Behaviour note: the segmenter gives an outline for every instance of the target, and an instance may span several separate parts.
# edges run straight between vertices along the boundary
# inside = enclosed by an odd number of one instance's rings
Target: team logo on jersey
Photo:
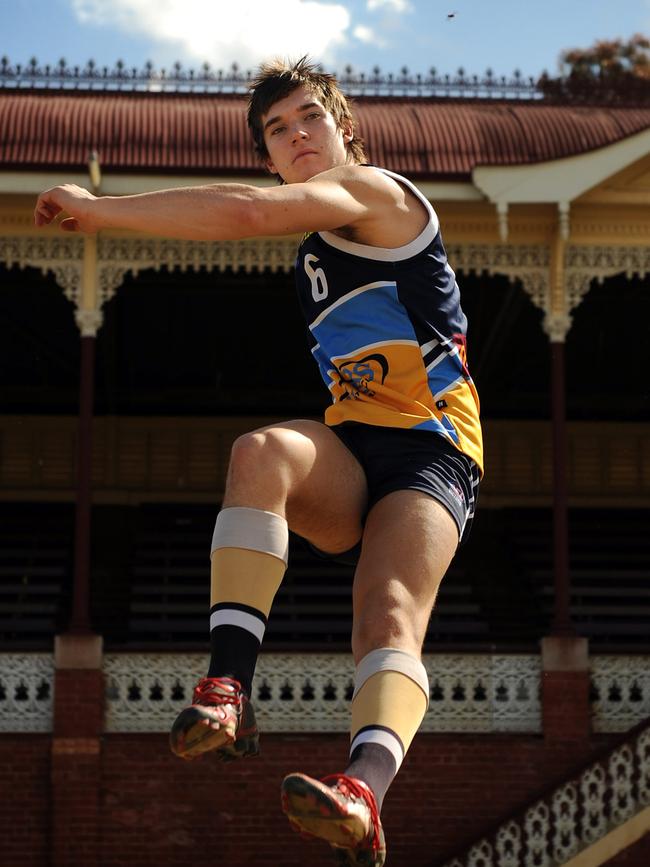
[[[344,362],[337,367],[339,378],[339,385],[347,392],[341,397],[341,401],[348,398],[358,399],[362,394],[368,397],[372,397],[376,394],[372,389],[372,385],[377,383],[383,384],[388,373],[389,367],[386,357],[380,354],[373,354],[361,359]]]

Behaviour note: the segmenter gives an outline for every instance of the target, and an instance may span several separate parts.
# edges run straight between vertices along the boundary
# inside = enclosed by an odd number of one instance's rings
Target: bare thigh
[[[367,500],[367,485],[364,472],[357,460],[325,424],[309,420],[295,420],[264,427],[242,436],[233,444],[223,506],[245,506],[267,510],[285,516],[292,531],[302,536],[323,551],[338,553],[353,547],[361,537]]]
[[[395,647],[419,657],[431,613],[441,581],[455,553],[458,543],[458,527],[449,513],[437,500],[419,491],[404,490],[394,492],[381,499],[369,513],[364,531],[362,550],[354,579],[353,594],[353,624],[352,647],[356,663],[371,650],[383,647]]]

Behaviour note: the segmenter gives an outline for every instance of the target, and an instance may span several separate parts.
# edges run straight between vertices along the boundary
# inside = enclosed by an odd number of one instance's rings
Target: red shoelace
[[[372,847],[374,851],[378,850],[380,845],[379,834],[380,821],[378,808],[374,795],[369,787],[361,781],[343,774],[331,774],[320,779],[322,783],[336,789],[344,796],[352,796],[363,800],[367,805],[370,811],[373,832]]]
[[[242,698],[241,685],[238,681],[225,677],[220,678],[202,678],[194,689],[193,698],[193,704],[214,705],[231,704],[241,708]],[[234,692],[226,691],[221,691],[221,687],[225,684],[234,688]]]

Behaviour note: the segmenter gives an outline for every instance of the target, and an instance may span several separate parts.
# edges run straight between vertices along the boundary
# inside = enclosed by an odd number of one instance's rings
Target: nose
[[[307,131],[298,126],[295,126],[292,131],[292,143],[307,139],[308,135]]]

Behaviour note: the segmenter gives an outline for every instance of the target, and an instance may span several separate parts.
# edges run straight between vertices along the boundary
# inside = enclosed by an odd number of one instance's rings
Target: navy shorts
[[[424,492],[441,503],[451,515],[457,525],[460,545],[464,544],[468,538],[476,506],[480,476],[477,464],[435,432],[374,426],[353,422],[348,422],[330,428],[363,466],[368,486],[368,510],[387,494],[400,490],[416,490]],[[308,543],[312,551],[319,556],[353,565],[357,562],[361,547],[360,541],[355,547],[341,554],[326,554]]]

